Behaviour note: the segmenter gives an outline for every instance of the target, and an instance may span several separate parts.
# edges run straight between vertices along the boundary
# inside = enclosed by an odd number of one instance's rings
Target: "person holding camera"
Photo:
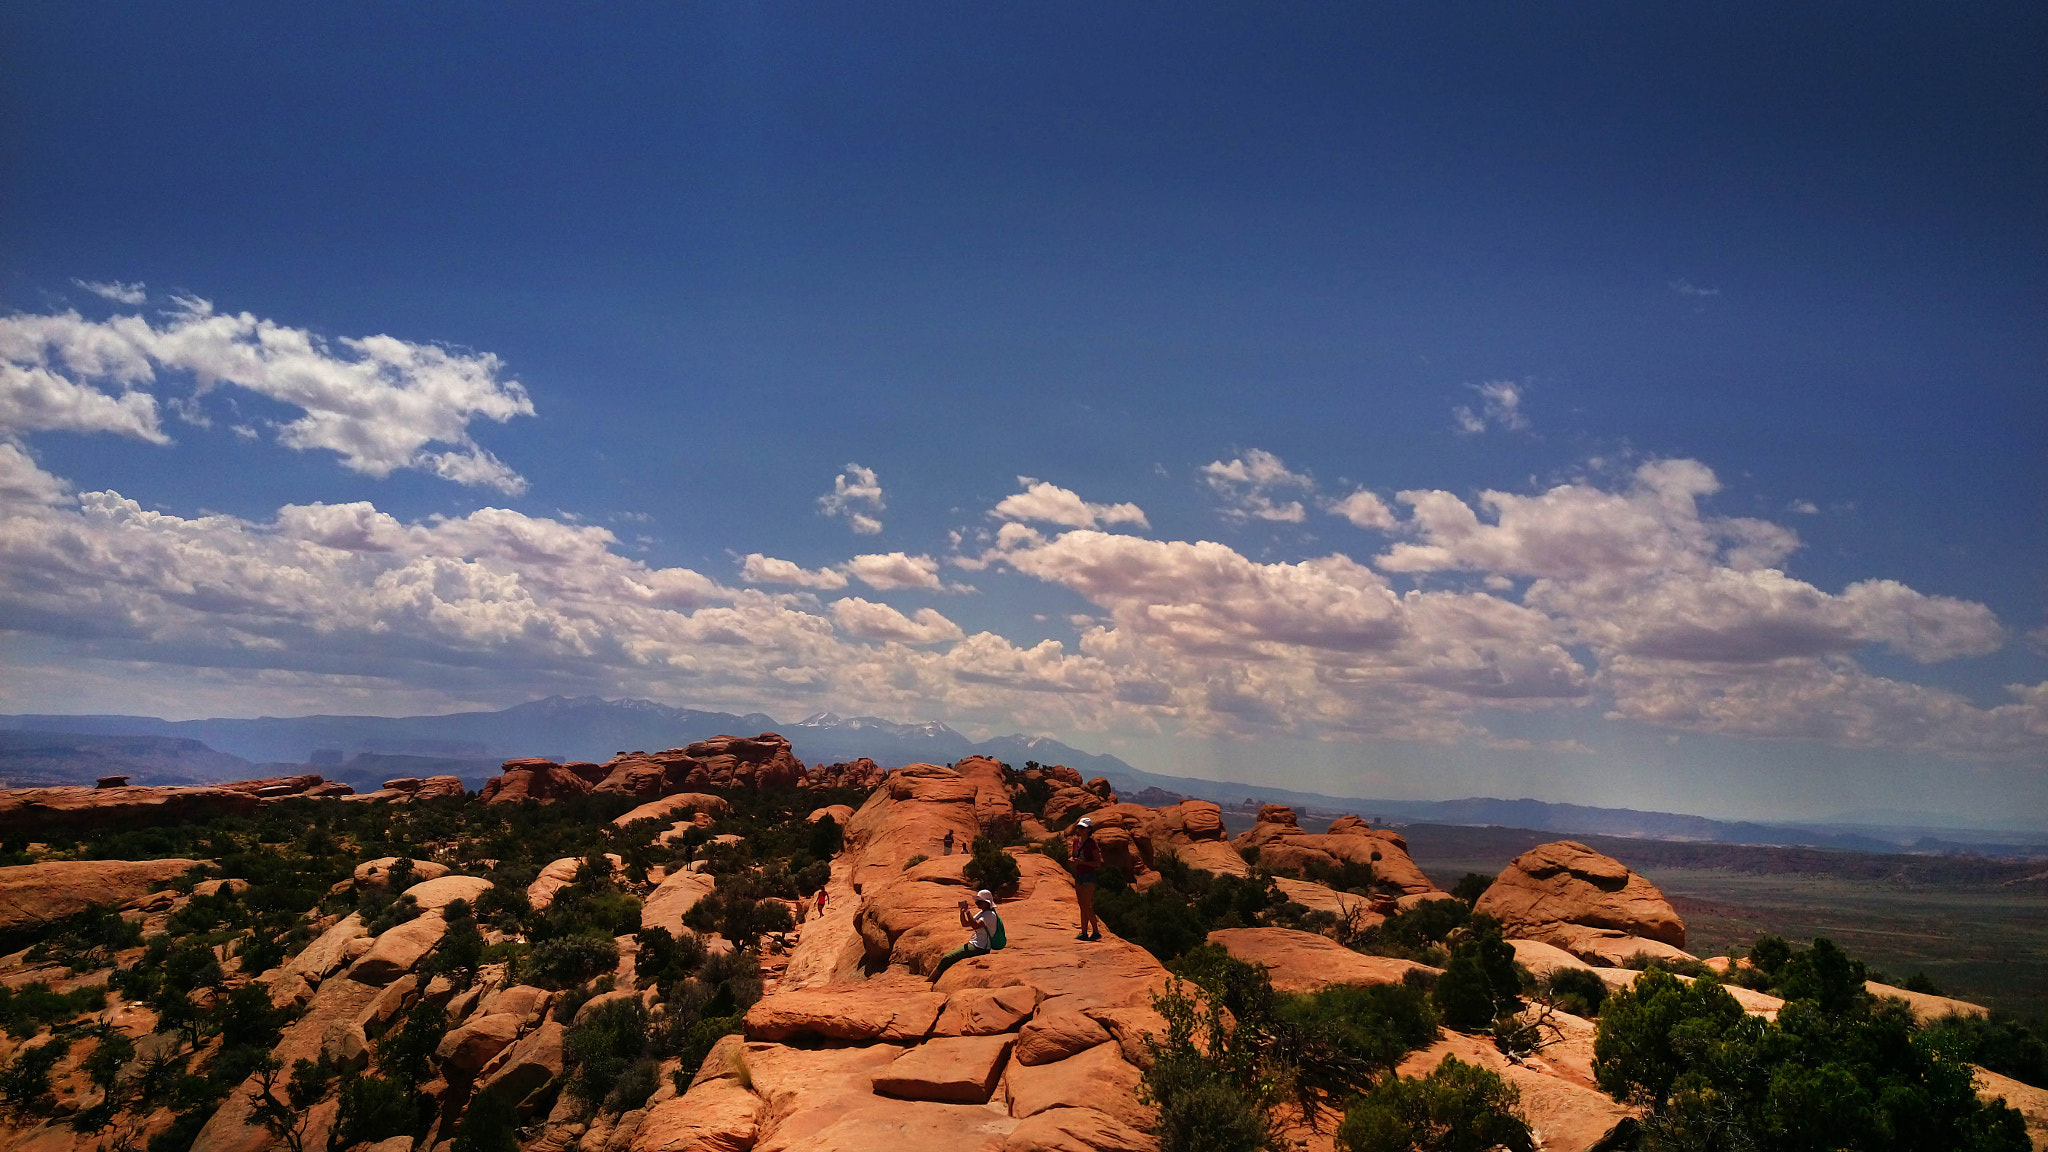
[[[994,908],[996,898],[988,889],[977,891],[974,898],[975,910],[970,914],[968,901],[959,901],[958,909],[961,926],[973,929],[971,937],[960,947],[946,954],[939,963],[931,978],[934,984],[954,963],[966,958],[985,955],[1001,947],[1004,941],[1001,921]]]

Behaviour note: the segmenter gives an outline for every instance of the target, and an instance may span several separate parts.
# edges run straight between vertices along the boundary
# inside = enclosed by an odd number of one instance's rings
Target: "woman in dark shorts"
[[[1076,824],[1074,837],[1069,850],[1069,865],[1075,874],[1076,889],[1081,918],[1081,931],[1075,939],[1083,941],[1100,940],[1100,933],[1093,907],[1093,898],[1097,874],[1102,866],[1103,858],[1102,848],[1094,838],[1092,821],[1084,816]]]

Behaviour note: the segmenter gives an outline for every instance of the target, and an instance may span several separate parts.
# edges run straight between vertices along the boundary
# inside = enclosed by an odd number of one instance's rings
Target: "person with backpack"
[[[1006,935],[1000,918],[995,909],[995,898],[991,891],[983,889],[975,894],[976,911],[970,914],[966,900],[959,902],[958,907],[961,926],[974,929],[967,943],[943,956],[931,978],[933,984],[957,961],[972,957],[986,955],[1006,946]]]
[[[1095,840],[1092,820],[1084,816],[1075,824],[1075,836],[1069,847],[1069,865],[1075,876],[1076,891],[1081,919],[1081,931],[1075,939],[1082,941],[1100,941],[1099,923],[1094,914],[1093,899],[1097,874],[1104,864],[1102,846]]]

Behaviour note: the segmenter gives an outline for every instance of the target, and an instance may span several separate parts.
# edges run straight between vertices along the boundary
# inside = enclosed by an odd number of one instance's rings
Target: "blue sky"
[[[2048,103],[2038,7],[1824,6],[1218,6],[486,8],[482,6],[9,8],[0,30],[0,710],[216,715],[460,710],[567,690],[792,714],[820,707],[1057,735],[1155,769],[1389,796],[1515,795],[1759,817],[1914,807],[1982,818],[2048,810],[2048,540],[2044,540]]]

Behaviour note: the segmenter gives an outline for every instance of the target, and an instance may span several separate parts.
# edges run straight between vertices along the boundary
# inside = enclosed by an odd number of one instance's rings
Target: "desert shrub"
[[[1587,969],[1561,968],[1552,973],[1547,981],[1547,988],[1554,1004],[1564,1011],[1589,1018],[1597,1016],[1608,993],[1607,985],[1598,975]]]
[[[1484,874],[1467,872],[1451,889],[1451,894],[1459,900],[1469,904],[1475,904],[1485,891],[1490,888],[1495,878]]]
[[[386,1032],[377,1042],[376,1053],[379,1072],[404,1084],[422,1084],[431,1078],[430,1059],[448,1030],[449,1022],[445,1009],[436,1004],[424,1001],[412,1008],[401,1025]]]
[[[1130,886],[1114,869],[1104,871],[1094,899],[1097,916],[1121,938],[1142,947],[1164,963],[1204,943],[1208,929],[1196,908],[1169,883],[1159,883],[1144,893]]]
[[[262,984],[250,983],[237,987],[215,1005],[209,1013],[211,1030],[219,1033],[224,1047],[232,1048],[250,1046],[268,1049],[275,1045],[291,1013],[272,1006],[267,988]]]
[[[606,937],[576,935],[547,940],[535,944],[526,958],[524,976],[543,986],[558,989],[573,987],[615,969],[619,961],[619,950],[616,940]]]
[[[1474,920],[1471,938],[1456,945],[1449,962],[1432,991],[1432,1000],[1447,1026],[1464,1031],[1478,1031],[1490,1027],[1496,1016],[1518,1009],[1522,975],[1515,962],[1513,948],[1505,942],[1497,924],[1482,916]]]
[[[517,1133],[518,1120],[515,1100],[506,1092],[493,1088],[477,1093],[464,1111],[456,1130],[453,1152],[518,1152],[519,1145]]]
[[[1154,997],[1154,1006],[1168,1024],[1165,1038],[1147,1036],[1145,1042],[1152,1058],[1139,1087],[1141,1099],[1158,1110],[1153,1131],[1163,1152],[1255,1152],[1273,1145],[1277,1136],[1266,1109],[1273,1099],[1272,1079],[1264,1074],[1256,1031],[1240,1020],[1235,1030],[1229,1026],[1217,998],[1206,992],[1193,998],[1176,987]]]
[[[1370,894],[1376,878],[1373,870],[1369,864],[1348,860],[1328,864],[1313,860],[1304,866],[1303,870],[1305,879],[1321,883],[1337,891],[1352,892],[1363,895]]]
[[[1828,938],[1815,938],[1810,948],[1796,952],[1785,964],[1778,985],[1779,995],[1788,1000],[1811,1000],[1817,1003],[1821,1011],[1830,1015],[1842,1015],[1866,1004],[1871,998],[1865,987],[1866,974],[1862,963],[1852,959]]]
[[[398,1136],[421,1134],[433,1122],[433,1099],[417,1090],[409,1082],[385,1075],[350,1077],[344,1080],[340,1091],[335,1147],[343,1148],[365,1143],[373,1143]]]
[[[812,825],[807,846],[811,856],[821,861],[828,861],[843,849],[843,830],[834,817],[825,815]]]
[[[1360,934],[1350,945],[1355,950],[1365,953],[1414,960],[1442,967],[1446,959],[1445,947],[1452,934],[1468,925],[1472,914],[1469,905],[1457,900],[1432,900],[1421,902],[1408,911],[1389,917],[1382,923]]]
[[[699,932],[718,932],[740,949],[748,949],[765,933],[786,931],[794,927],[794,916],[787,905],[769,897],[758,877],[748,874],[731,873],[718,875],[716,888],[692,906],[683,919],[685,925]]]
[[[907,857],[901,868],[906,871],[922,863],[926,862],[931,858],[927,855],[920,853]]]
[[[18,1039],[33,1036],[39,1026],[62,1023],[104,1007],[106,996],[104,988],[86,987],[66,993],[55,993],[46,982],[34,981],[17,988],[0,985],[0,1026]]]
[[[588,1112],[602,1106],[646,1053],[650,1021],[648,1011],[638,998],[630,996],[594,1007],[585,1018],[569,1029],[564,1040],[564,1064],[568,1071],[567,1090]],[[651,1072],[647,1078],[646,1091],[635,1104],[642,1102],[655,1089]]]
[[[1934,980],[1923,971],[1915,971],[1907,976],[1899,986],[1905,990],[1928,995],[1945,996],[1945,992]],[[1881,983],[1888,982],[1878,978],[1875,973],[1869,977]]]
[[[687,1090],[687,1080],[695,1075],[712,1048],[721,1037],[741,1033],[743,1016],[736,1015],[703,1017],[693,1022],[680,1038],[676,1051],[681,1067],[677,1075],[684,1080],[678,1090]]]
[[[445,975],[460,988],[466,988],[473,980],[482,962],[486,945],[470,905],[459,899],[450,902],[443,911],[447,927],[439,945],[425,966],[428,973]]]
[[[68,1037],[53,1036],[40,1044],[22,1047],[7,1065],[0,1069],[0,1102],[17,1114],[45,1113],[54,1107],[50,1079],[52,1069],[69,1051],[73,1041]]]
[[[1015,888],[1021,877],[1020,868],[1015,859],[1002,849],[996,837],[981,836],[976,838],[972,846],[972,857],[963,868],[966,878],[980,888],[997,891]]]
[[[1595,1045],[1595,1072],[1601,1087],[1617,1097],[1648,1104],[1642,1147],[1653,1150],[1701,1147],[1828,1148],[1849,1151],[1936,1148],[1973,1152],[2018,1152],[2029,1147],[2023,1118],[2003,1105],[1977,1100],[1969,1064],[1930,1031],[1918,1030],[1908,1010],[1840,994],[1846,960],[1818,948],[1805,979],[1816,994],[1787,1002],[1774,1023],[1746,1015],[1712,978],[1686,985],[1657,968],[1607,999]]]
[[[1438,1033],[1437,1018],[1427,993],[1418,986],[1382,985],[1367,987],[1336,986],[1310,995],[1275,995],[1270,1020],[1264,1024],[1266,1055],[1305,1117],[1313,1114],[1318,1106],[1334,1107],[1394,1068],[1408,1052],[1433,1042]]]
[[[142,943],[141,925],[124,920],[113,907],[96,905],[50,923],[45,927],[43,939],[28,949],[27,959],[33,962],[64,963],[75,973],[111,965],[114,952]]]
[[[696,972],[706,956],[705,946],[696,935],[687,932],[679,939],[663,927],[655,926],[642,929],[637,935],[636,978],[644,986],[653,986],[660,989],[663,1000],[676,999],[678,985]]]
[[[1951,1014],[1931,1023],[1927,1028],[1929,1043],[1955,1051],[1960,1058],[2036,1087],[2048,1087],[2048,1050],[2040,1027],[1994,1012],[1989,1018],[1958,1014]]]
[[[815,860],[795,871],[793,875],[795,891],[799,896],[810,897],[830,881],[830,864],[825,860]]]
[[[1769,980],[1774,982],[1780,977],[1793,954],[1793,950],[1787,941],[1777,936],[1766,935],[1756,939],[1751,945],[1748,955],[1749,963]]]
[[[1480,1152],[1501,1147],[1514,1152],[1530,1152],[1534,1142],[1529,1128],[1518,1114],[1519,1093],[1493,1072],[1447,1056],[1426,1078],[1391,1077],[1365,1094],[1348,1109],[1337,1133],[1337,1147],[1347,1152]]]

